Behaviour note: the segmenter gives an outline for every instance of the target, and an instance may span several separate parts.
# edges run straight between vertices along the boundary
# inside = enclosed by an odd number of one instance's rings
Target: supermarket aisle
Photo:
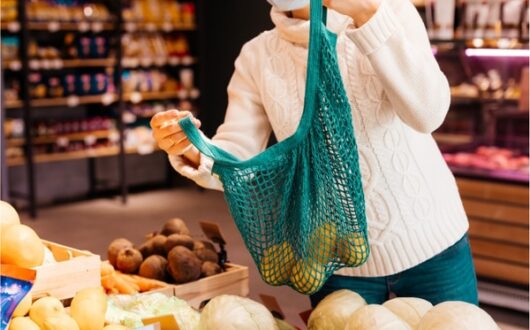
[[[128,205],[124,206],[116,199],[101,199],[44,209],[40,212],[38,221],[31,221],[23,214],[23,222],[34,228],[42,238],[98,253],[106,260],[106,247],[113,238],[124,237],[136,243],[141,243],[145,235],[160,228],[165,221],[172,217],[182,217],[188,224],[193,234],[201,234],[198,221],[205,220],[218,223],[221,227],[226,240],[229,258],[232,262],[250,266],[250,297],[259,301],[259,294],[273,295],[277,298],[289,321],[298,326],[303,327],[298,313],[309,309],[309,300],[286,287],[279,288],[267,286],[260,278],[228,212],[222,193],[210,191],[199,191],[193,188],[149,192],[131,195]],[[511,330],[528,329],[528,316],[492,308],[485,308],[498,322],[506,324],[502,329]]]

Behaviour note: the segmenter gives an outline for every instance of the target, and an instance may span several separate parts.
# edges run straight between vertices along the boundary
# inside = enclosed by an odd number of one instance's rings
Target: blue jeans
[[[467,233],[462,239],[436,256],[414,267],[393,275],[378,277],[356,277],[332,275],[325,284],[320,291],[310,296],[312,306],[314,307],[327,295],[337,290],[348,289],[357,292],[370,304],[381,304],[389,299],[391,293],[399,297],[418,297],[429,301],[433,304],[453,300],[465,301],[477,305],[478,303],[477,282]]]

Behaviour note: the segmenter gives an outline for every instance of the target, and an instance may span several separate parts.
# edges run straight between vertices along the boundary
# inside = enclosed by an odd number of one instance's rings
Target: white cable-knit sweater
[[[414,266],[436,255],[460,239],[467,231],[468,223],[454,179],[430,133],[444,121],[450,102],[449,84],[434,58],[422,20],[410,0],[383,0],[375,15],[360,28],[355,28],[349,18],[330,11],[327,27],[338,34],[337,51],[342,78],[350,100],[360,158],[360,163],[366,202],[371,255],[362,267],[341,269],[338,274],[356,276],[380,276],[393,274]],[[243,159],[248,159],[265,149],[272,130],[279,141],[284,140],[295,132],[302,114],[305,84],[309,22],[287,17],[285,13],[272,9],[271,16],[276,28],[261,34],[245,45],[235,63],[235,71],[228,87],[229,102],[225,120],[211,141],[217,145]],[[204,187],[222,190],[220,182],[211,173],[212,161],[203,155],[198,170],[187,165],[180,157],[170,156],[171,163],[177,171]]]

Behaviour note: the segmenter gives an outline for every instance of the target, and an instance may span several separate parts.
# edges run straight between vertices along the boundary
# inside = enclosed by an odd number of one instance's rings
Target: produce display
[[[500,330],[495,322],[485,311],[474,305],[465,302],[453,301],[441,303],[433,307],[428,301],[418,298],[407,297],[401,298],[394,298],[381,305],[372,304],[368,305],[362,297],[349,290],[339,290],[329,295],[320,302],[310,315],[308,322],[308,330],[338,329],[351,330],[445,330],[472,330],[476,329],[487,330]]]
[[[145,242],[137,246],[125,238],[118,238],[111,242],[108,248],[108,263],[103,263],[102,270],[102,284],[109,293],[130,293],[143,292],[162,287],[168,283],[185,283],[221,273],[223,269],[219,264],[219,258],[216,250],[212,242],[194,239],[184,221],[177,217],[166,222],[160,232],[155,232],[148,235]]]
[[[505,170],[523,172],[528,173],[529,157],[508,149],[503,148],[482,146],[478,148],[473,152],[460,152],[453,154],[444,154],[444,158],[449,165],[490,170]]]

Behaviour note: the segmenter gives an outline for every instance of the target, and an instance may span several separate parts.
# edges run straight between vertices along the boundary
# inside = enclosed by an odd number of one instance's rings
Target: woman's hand
[[[323,0],[324,6],[342,14],[350,17],[353,19],[356,26],[359,27],[366,23],[376,12],[380,4],[381,0]]]
[[[150,122],[153,132],[153,136],[160,148],[170,155],[183,156],[190,162],[193,167],[198,167],[200,163],[200,155],[197,149],[193,147],[178,123],[179,120],[193,115],[187,111],[169,110],[167,111],[161,112],[152,117]],[[201,123],[198,119],[193,118],[194,125],[198,128],[200,127]]]

